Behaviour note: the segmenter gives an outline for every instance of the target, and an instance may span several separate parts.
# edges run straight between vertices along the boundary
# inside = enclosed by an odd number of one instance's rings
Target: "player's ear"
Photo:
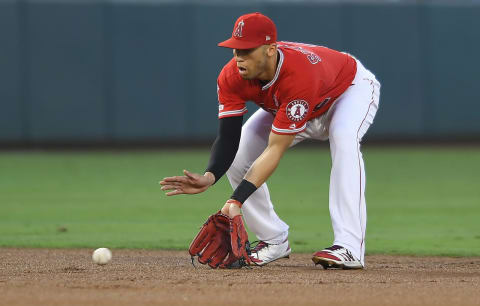
[[[271,56],[275,55],[276,51],[277,51],[277,47],[276,43],[272,43],[272,44],[267,45],[266,51],[267,55],[271,57]]]

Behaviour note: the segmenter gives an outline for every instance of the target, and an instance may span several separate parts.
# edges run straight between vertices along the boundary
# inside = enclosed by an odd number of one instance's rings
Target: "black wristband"
[[[244,179],[242,181],[235,190],[230,198],[236,200],[243,204],[251,194],[257,190],[257,187],[252,183]]]

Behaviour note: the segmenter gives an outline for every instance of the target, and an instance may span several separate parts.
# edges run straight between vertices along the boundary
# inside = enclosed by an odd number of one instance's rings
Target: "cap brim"
[[[261,43],[255,42],[249,42],[236,39],[232,37],[233,38],[231,38],[220,43],[218,43],[218,46],[227,48],[236,49],[250,49],[258,47],[262,45]]]

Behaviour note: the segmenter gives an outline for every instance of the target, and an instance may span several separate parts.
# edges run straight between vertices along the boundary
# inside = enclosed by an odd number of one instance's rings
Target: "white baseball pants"
[[[308,122],[306,130],[296,135],[292,146],[306,139],[329,140],[332,160],[329,195],[329,207],[334,234],[334,240],[333,244],[342,246],[348,249],[364,264],[366,220],[365,175],[363,158],[360,149],[360,142],[372,123],[379,105],[380,85],[373,74],[369,71],[357,60],[357,72],[353,83],[336,101],[327,113]],[[266,148],[274,116],[259,108],[243,126],[239,148],[234,161],[227,173],[230,183],[234,189],[238,186],[253,163]],[[267,185],[266,182],[250,196],[242,207],[243,215],[248,228],[256,235],[259,240],[274,244],[283,242],[288,236],[289,226],[278,217],[274,210]]]

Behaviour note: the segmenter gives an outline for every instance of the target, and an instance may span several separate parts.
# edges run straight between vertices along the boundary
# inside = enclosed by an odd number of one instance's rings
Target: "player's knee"
[[[338,145],[339,146],[346,146],[355,145],[359,142],[358,141],[357,131],[354,130],[346,127],[345,128],[341,127],[343,128],[336,128],[330,131],[329,137],[330,141]]]
[[[235,179],[241,175],[240,170],[236,167],[235,163],[232,163],[232,164],[228,170],[227,171],[227,175],[233,179]]]
[[[238,155],[237,155],[229,169],[228,168],[227,174],[233,178],[235,178],[239,177],[243,179],[243,178],[250,167],[247,163],[243,162],[241,157],[240,159]]]

